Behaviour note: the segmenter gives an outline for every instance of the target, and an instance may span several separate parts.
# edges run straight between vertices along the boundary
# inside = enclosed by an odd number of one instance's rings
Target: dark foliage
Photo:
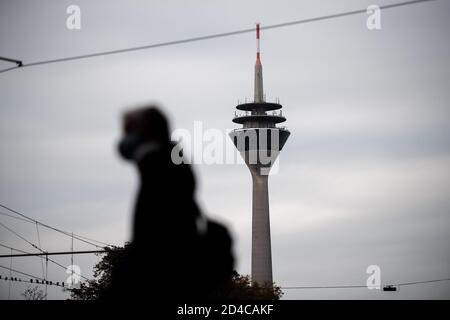
[[[257,285],[256,283],[252,284],[249,275],[242,276],[234,270],[231,279],[221,288],[211,293],[209,299],[215,300],[219,299],[234,300],[278,300],[282,297],[283,293],[280,287],[274,284],[272,288],[265,288]],[[94,266],[94,280],[82,282],[79,288],[73,289],[71,293],[71,298],[79,300],[97,300],[108,287],[111,280],[111,274],[115,264],[119,262],[124,252],[124,248],[118,247],[106,248],[108,251],[98,263]],[[133,281],[139,281],[139,279],[134,279]],[[127,244],[125,248],[129,245]]]

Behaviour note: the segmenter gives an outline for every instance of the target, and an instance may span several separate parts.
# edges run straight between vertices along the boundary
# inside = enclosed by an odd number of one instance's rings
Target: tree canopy
[[[94,267],[93,279],[81,282],[79,288],[75,288],[71,290],[71,298],[78,300],[96,300],[100,298],[103,292],[107,289],[111,282],[111,276],[113,268],[120,261],[122,254],[129,244],[125,244],[125,247],[108,247],[104,249],[108,251],[103,254],[102,258]],[[241,275],[234,270],[231,277],[224,286],[211,294],[210,299],[251,300],[279,300],[283,294],[281,288],[274,283],[272,287],[262,287],[255,283],[252,283],[248,275]]]

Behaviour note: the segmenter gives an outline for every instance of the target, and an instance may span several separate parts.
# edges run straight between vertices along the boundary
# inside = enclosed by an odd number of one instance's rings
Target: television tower
[[[268,188],[268,174],[290,134],[286,128],[275,125],[286,121],[281,112],[282,105],[277,100],[276,103],[266,102],[263,87],[262,66],[260,58],[260,29],[257,23],[256,29],[257,50],[256,57],[254,87],[254,101],[237,105],[236,109],[244,112],[236,113],[232,121],[243,126],[230,132],[230,137],[246,163],[251,173],[253,185],[252,214],[252,243],[251,276],[253,282],[263,286],[273,287],[272,270],[270,225]]]

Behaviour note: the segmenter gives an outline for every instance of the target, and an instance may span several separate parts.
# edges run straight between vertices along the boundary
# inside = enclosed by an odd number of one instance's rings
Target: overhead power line
[[[8,58],[4,57],[0,57],[0,61],[1,60],[17,64],[18,67],[21,67],[22,66],[22,62],[18,60]]]
[[[186,43],[195,42],[233,36],[246,33],[254,32],[254,28],[248,28],[239,30],[202,36],[183,39],[172,41],[157,43],[141,46],[114,50],[94,53],[61,58],[25,63],[20,60],[8,59],[18,65],[0,71],[2,73],[19,68],[55,63],[76,60],[96,57],[116,54],[135,51],[150,49],[161,47],[172,46]],[[260,28],[261,30],[268,29],[273,29],[296,25],[303,24],[332,19],[364,13],[366,13],[367,8],[334,14],[292,21],[276,24],[264,26]],[[413,0],[415,1],[410,1],[379,6],[380,9],[389,9],[426,2],[437,1],[435,0]]]
[[[433,280],[419,281],[414,282],[400,283],[397,285],[402,286],[406,286],[419,284],[432,283],[437,282],[450,281],[450,278],[446,278],[442,279],[437,279]]]
[[[289,290],[304,289],[346,289],[363,288],[367,288],[367,286],[361,285],[335,285],[333,286],[291,286],[281,287],[281,289]],[[409,282],[393,284],[391,285],[402,286],[407,286],[421,284],[430,283],[441,282],[450,281],[450,278],[441,278],[443,279],[438,279],[421,281]]]
[[[48,225],[30,217],[11,208],[5,205],[1,204],[0,203],[0,207],[1,207],[28,220],[33,223],[36,223],[44,227],[55,231],[65,235],[69,237],[72,237],[72,233],[67,231],[62,230],[58,228]],[[73,238],[77,239],[77,240],[94,246],[98,248],[99,248],[103,247],[101,245],[106,246],[112,246],[113,245],[93,239],[92,239],[73,233]],[[96,244],[92,242],[96,242],[98,244]]]
[[[20,278],[13,277],[9,276],[4,276],[0,275],[0,280],[10,281],[15,282],[25,282],[33,284],[54,286],[63,287],[68,290],[72,290],[73,289],[67,287],[65,283],[61,281],[50,281],[30,274],[17,270],[0,265],[0,268],[3,268],[11,271],[18,274],[24,275],[30,278],[28,281],[25,281]]]
[[[0,255],[0,258],[10,258],[23,257],[38,256],[42,256],[63,255],[67,255],[76,254],[74,255],[83,254],[106,253],[111,251],[107,250],[92,250],[90,251],[77,251],[57,252],[48,252],[34,253],[30,253],[24,252],[20,254],[12,254]]]
[[[0,246],[11,250],[23,253],[29,253],[29,252],[21,250],[22,249],[18,249],[2,244],[0,244]]]
[[[13,230],[2,223],[0,221],[0,226],[1,226],[15,235],[19,238],[28,243],[29,245],[38,250],[44,252],[43,250],[42,250],[36,245],[19,234]]]
[[[361,285],[331,285],[329,286],[291,286],[282,287],[280,288],[288,290],[297,289],[344,289],[363,288],[367,288],[367,286]]]
[[[36,224],[36,222],[29,219],[26,219],[12,215],[2,212],[0,212],[0,216],[1,215],[17,220],[32,224]],[[96,242],[103,245],[112,247],[113,245],[108,244],[97,240],[82,236],[78,234],[74,234],[76,237],[93,242]],[[61,230],[61,231],[66,232],[67,237],[69,234],[69,232]],[[71,238],[72,236],[72,234],[70,233]],[[1,203],[0,206],[2,206]],[[99,247],[101,246],[96,246]]]
[[[26,242],[34,248],[40,251],[42,253],[33,253],[25,252],[21,254],[17,255],[11,254],[7,256],[11,258],[12,258],[16,256],[18,257],[23,256],[21,257],[28,256],[36,256],[46,260],[47,264],[49,261],[59,267],[67,271],[67,267],[63,265],[48,257],[48,253],[40,247],[25,238],[13,230],[9,228],[2,223],[0,221],[0,225],[21,239]],[[91,280],[87,278],[80,274],[79,275],[79,276],[86,280]],[[14,248],[10,248],[11,250],[15,250]],[[49,268],[44,269],[47,271],[48,269]]]
[[[0,268],[3,268],[7,270],[11,270],[13,272],[27,276],[33,278],[41,280],[45,280],[44,279],[27,273],[20,271],[7,267],[0,265]]]
[[[53,281],[36,279],[37,278],[30,278],[27,280],[23,280],[20,278],[15,277],[11,277],[0,275],[0,280],[10,281],[15,282],[27,283],[29,284],[44,285],[55,286],[64,288],[67,290],[72,291],[73,289],[67,287],[67,286],[64,282],[56,281],[58,282]]]
[[[33,222],[27,219],[24,219],[20,217],[15,216],[2,212],[0,212],[0,215],[8,217],[14,219],[25,222],[29,223],[33,223]]]
[[[367,288],[367,285],[325,285],[321,286],[283,286],[279,288],[286,290],[315,289],[346,289]],[[35,256],[56,255],[68,255],[73,253],[71,252],[63,252],[29,253],[25,251],[17,249],[1,244],[0,246],[20,252],[24,254],[18,254],[0,255],[0,258],[23,257]],[[398,283],[390,285],[399,286],[408,286],[421,284],[441,282],[450,281],[450,278],[442,278],[438,279],[419,281]],[[73,254],[81,254],[100,253],[104,253],[111,252],[108,250],[100,250],[96,251],[74,251]],[[37,278],[43,280],[42,278],[31,276],[32,278]],[[17,272],[15,269],[11,269],[12,271]],[[2,267],[9,270],[11,268]],[[268,289],[266,288],[260,288],[263,289]],[[26,274],[24,275],[30,276]]]

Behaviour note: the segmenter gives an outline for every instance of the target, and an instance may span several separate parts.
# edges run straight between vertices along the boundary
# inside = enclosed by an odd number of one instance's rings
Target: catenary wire
[[[42,226],[46,228],[51,229],[55,231],[65,235],[69,237],[72,237],[72,233],[67,231],[62,230],[58,228],[48,225],[30,217],[11,208],[7,206],[0,203],[0,207],[1,207],[9,211],[18,215],[23,218],[27,219],[31,222],[33,223],[37,223]],[[88,238],[74,233],[73,235],[74,239],[76,239],[80,241],[94,246],[98,248],[103,247],[99,245],[98,245],[92,242],[95,242],[104,245],[104,246],[108,246],[112,247],[113,245],[93,239]]]
[[[41,248],[25,238],[13,230],[6,226],[2,223],[0,221],[0,225],[21,239],[26,242],[34,248],[40,251],[44,254],[46,254],[46,251],[45,251]],[[47,257],[49,256],[45,256],[45,258],[43,256],[42,259],[44,259],[47,261],[49,261],[61,268],[65,270],[67,270],[67,268],[61,264],[50,258]],[[79,276],[86,280],[92,280],[82,275],[77,273]],[[12,248],[11,248],[12,250],[14,249]]]
[[[49,64],[68,61],[97,57],[135,51],[182,44],[232,36],[247,33],[254,32],[254,28],[249,28],[228,32],[208,35],[183,39],[146,45],[142,46],[113,50],[61,58],[24,63],[18,59],[17,66],[1,70],[0,73],[8,72],[15,69],[33,66]],[[367,12],[367,8],[357,10],[327,15],[275,24],[260,27],[261,30],[269,29],[273,29],[314,22],[333,19],[348,16],[359,14]],[[379,6],[380,9],[389,9],[426,2],[437,1],[435,0],[413,0],[415,1],[410,1]]]

